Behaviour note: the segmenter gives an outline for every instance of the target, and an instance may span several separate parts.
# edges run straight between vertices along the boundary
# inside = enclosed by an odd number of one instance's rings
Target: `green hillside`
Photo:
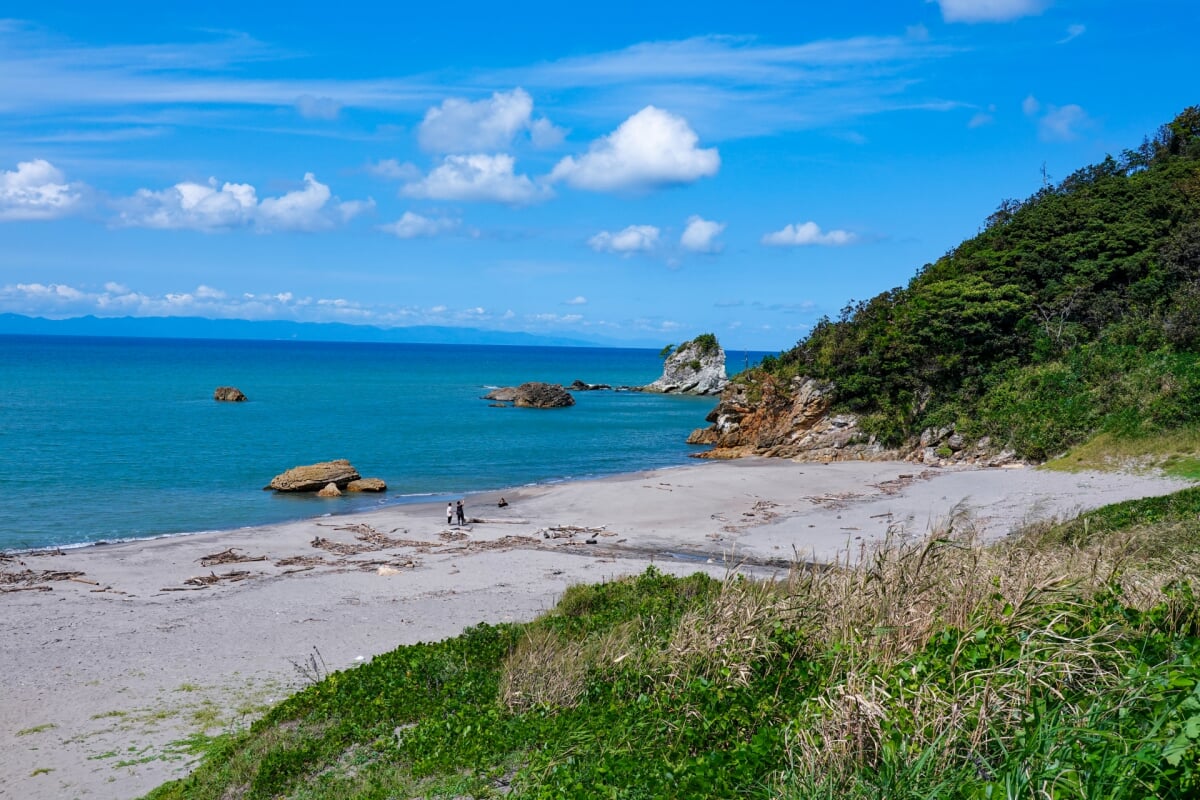
[[[763,365],[762,371],[782,378],[800,374],[833,382],[835,408],[864,415],[863,429],[895,445],[928,427],[954,426],[969,439],[988,435],[1027,458],[1043,460],[1101,431],[1126,436],[1196,425],[1200,418],[1200,109],[1193,105],[1140,146],[1075,173],[1022,202],[1004,201],[981,233],[920,270],[908,285],[847,306],[836,320],[823,319],[805,340]]]

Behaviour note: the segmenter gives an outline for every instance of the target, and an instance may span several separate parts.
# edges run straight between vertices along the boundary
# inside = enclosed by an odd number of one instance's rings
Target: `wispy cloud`
[[[949,23],[958,22],[970,23],[989,22],[1005,22],[1026,16],[1040,14],[1049,4],[1049,0],[936,0],[941,9],[944,20]]]
[[[610,119],[647,105],[669,108],[715,139],[812,128],[894,110],[945,110],[958,104],[915,91],[914,71],[921,62],[950,54],[953,49],[913,36],[843,38],[772,46],[747,37],[707,36],[681,40],[646,42],[621,49],[540,62],[514,68],[453,74],[418,73],[355,79],[298,79],[255,77],[254,64],[290,60],[296,55],[243,34],[222,35],[199,41],[146,45],[92,45],[64,39],[19,24],[0,28],[0,113],[38,115],[106,109],[173,109],[182,125],[190,112],[212,107],[238,109],[247,114],[261,108],[293,108],[310,119],[329,120],[348,107],[431,114],[429,131],[446,122],[461,141],[474,120],[477,135],[496,138],[513,119],[535,145],[555,145],[564,132],[543,117],[524,117],[522,96],[555,96],[558,109],[578,119]],[[480,152],[472,148],[452,150],[428,140],[430,148],[442,152]],[[461,98],[492,91],[483,101]]]
[[[432,237],[457,230],[461,224],[461,220],[447,217],[428,217],[406,211],[401,218],[394,222],[379,226],[382,231],[389,233],[401,239],[424,238]]]
[[[1083,35],[1086,31],[1086,26],[1082,24],[1072,24],[1068,26],[1065,37],[1057,41],[1058,44],[1065,44]]]

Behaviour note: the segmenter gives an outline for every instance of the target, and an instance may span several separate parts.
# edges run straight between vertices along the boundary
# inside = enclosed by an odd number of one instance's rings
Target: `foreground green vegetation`
[[[1022,202],[1007,201],[988,219],[986,229],[919,271],[908,285],[847,306],[836,320],[824,319],[805,340],[740,379],[750,382],[804,375],[831,382],[836,409],[862,414],[864,429],[895,445],[929,428],[952,426],[969,438],[988,436],[1029,459],[1046,460],[1102,431],[1127,439],[1200,424],[1200,160],[1200,107],[1190,107],[1137,148],[1082,169]]]
[[[158,789],[151,798],[381,798],[442,797],[798,798],[1185,798],[1200,793],[1200,510],[1200,488],[1171,496],[1119,504],[988,547],[974,541],[967,520],[953,519],[941,533],[919,541],[895,538],[857,563],[796,571],[783,580],[676,578],[651,570],[635,578],[569,589],[554,610],[528,625],[478,626],[442,643],[402,647],[356,669],[333,674],[276,707],[248,731],[218,740],[193,776]]]

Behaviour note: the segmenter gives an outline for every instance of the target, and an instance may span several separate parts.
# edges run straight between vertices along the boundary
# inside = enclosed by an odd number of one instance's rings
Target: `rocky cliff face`
[[[722,391],[728,383],[725,370],[725,353],[713,337],[701,337],[681,345],[665,360],[663,376],[643,387],[643,391],[702,395],[715,395]]]
[[[987,438],[968,443],[951,428],[925,431],[920,437],[895,448],[887,448],[861,429],[857,415],[830,413],[831,385],[800,376],[783,383],[769,375],[756,375],[731,384],[725,389],[717,406],[707,417],[712,426],[692,432],[688,443],[714,445],[713,449],[700,456],[706,458],[736,458],[748,455],[783,457],[806,461],[873,460],[903,460],[932,465],[967,463],[993,466],[1016,461],[1013,452],[995,449]]]

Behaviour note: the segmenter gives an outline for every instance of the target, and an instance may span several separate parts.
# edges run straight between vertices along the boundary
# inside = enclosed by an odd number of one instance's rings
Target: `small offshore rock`
[[[387,488],[385,481],[378,478],[362,478],[350,482],[345,486],[347,492],[384,492]]]
[[[565,407],[575,405],[575,400],[562,385],[539,382],[526,382],[517,387],[502,387],[489,392],[483,399],[511,402],[517,407],[538,409]]]
[[[728,383],[725,369],[726,355],[713,334],[704,334],[691,341],[682,344],[666,358],[662,377],[640,389],[649,392],[706,395],[719,394]]]
[[[346,458],[331,461],[295,467],[275,476],[264,489],[282,492],[317,492],[328,484],[332,483],[339,488],[344,487],[362,477]]]
[[[517,387],[514,403],[517,407],[546,409],[571,406],[575,404],[575,400],[561,385],[537,382],[523,383]]]
[[[322,497],[340,497],[342,494],[336,483],[330,482],[317,492],[317,496]]]
[[[571,391],[589,391],[610,390],[614,387],[610,385],[601,383],[597,384],[590,384],[577,379],[566,388]]]
[[[222,402],[244,402],[248,399],[241,390],[235,387],[229,386],[222,386],[215,389],[213,397],[215,401]]]

